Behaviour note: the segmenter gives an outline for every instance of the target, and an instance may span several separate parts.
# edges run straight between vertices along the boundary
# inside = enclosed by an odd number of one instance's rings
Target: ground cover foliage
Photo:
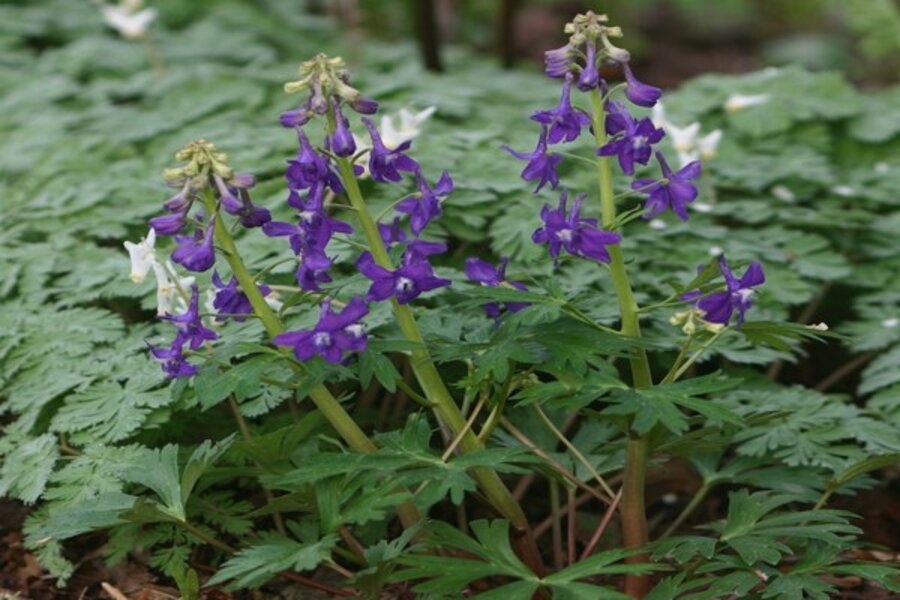
[[[692,282],[713,288],[715,257],[764,262],[767,279],[743,328],[728,327],[693,365],[690,379],[639,390],[614,366],[640,346],[652,350],[657,382],[683,344],[682,325],[670,321],[684,306],[667,306],[644,314],[642,343],[617,335],[618,305],[606,271],[590,261],[553,263],[531,239],[542,203],[556,204],[554,191],[533,195],[518,177],[522,165],[499,147],[530,148],[535,130],[523,124],[532,111],[557,104],[558,86],[536,73],[505,70],[461,52],[452,53],[447,76],[422,73],[409,46],[368,43],[358,48],[328,22],[297,14],[280,3],[216,3],[170,11],[153,33],[165,70],[155,73],[145,47],[106,30],[94,6],[49,1],[0,6],[0,118],[3,197],[0,203],[0,412],[0,494],[35,507],[25,527],[29,547],[63,586],[75,567],[65,548],[89,532],[106,531],[105,553],[112,562],[140,553],[187,598],[196,596],[201,583],[237,589],[279,585],[281,572],[302,572],[337,589],[375,597],[384,590],[415,589],[421,598],[528,596],[541,588],[556,598],[618,598],[622,574],[653,573],[652,598],[827,598],[841,577],[857,576],[897,592],[897,574],[890,566],[855,560],[851,551],[866,545],[852,513],[828,508],[833,499],[871,488],[900,455],[900,217],[900,89],[860,93],[839,75],[787,67],[738,76],[702,75],[664,98],[668,121],[724,131],[717,155],[706,162],[699,198],[686,225],[671,216],[628,224],[622,245],[639,305],[652,307]],[[221,337],[192,380],[166,381],[145,348],[169,335],[157,319],[153,283],[132,284],[123,241],[140,239],[167,193],[159,174],[185,142],[209,139],[258,179],[254,200],[286,221],[283,163],[296,153],[296,136],[278,125],[278,114],[292,106],[281,88],[303,60],[319,52],[344,55],[352,67],[354,85],[390,111],[406,106],[438,108],[414,143],[416,158],[428,173],[450,172],[457,186],[428,235],[452,246],[435,270],[455,283],[415,308],[429,348],[468,416],[479,406],[504,416],[480,452],[443,455],[450,439],[408,389],[407,343],[401,340],[384,305],[369,315],[370,347],[348,365],[315,364],[300,378],[270,345],[264,345],[255,319],[219,324]],[[649,504],[652,563],[638,567],[621,547],[614,519],[593,555],[538,578],[510,546],[510,525],[482,503],[472,469],[494,469],[512,484],[531,476],[523,504],[535,525],[581,495],[576,546],[582,552],[606,509],[595,475],[617,482],[629,433],[650,436],[652,470],[686,463],[702,482],[689,511],[667,532],[690,498]],[[325,380],[380,448],[370,455],[351,451],[304,396]],[[463,260],[506,256],[530,292],[468,287]],[[260,269],[281,257],[284,245],[250,230],[237,237],[246,263]],[[589,194],[585,212],[598,213],[595,172],[572,159],[561,167],[562,185]],[[354,246],[335,245],[342,294],[364,293],[367,284],[353,266]],[[301,294],[283,294],[292,330],[314,322],[318,302]],[[434,520],[401,533],[393,509],[410,496]],[[496,326],[481,310],[490,301],[531,303]],[[378,213],[396,199],[399,190],[365,185],[366,199]],[[733,95],[768,94],[765,104],[725,110]],[[267,282],[292,284],[294,267],[281,263],[268,273]],[[199,557],[219,570],[202,582],[191,563]],[[709,496],[724,500],[718,512],[694,512]],[[568,151],[590,158],[593,146],[586,140]],[[246,420],[248,432],[239,431],[231,407]],[[552,428],[564,429],[572,448],[560,442]],[[557,526],[547,526],[544,549]]]

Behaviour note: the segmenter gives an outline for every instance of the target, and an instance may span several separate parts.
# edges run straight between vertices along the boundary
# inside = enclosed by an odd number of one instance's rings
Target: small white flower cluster
[[[124,245],[129,254],[131,262],[131,280],[136,283],[142,283],[151,269],[157,281],[157,310],[159,315],[173,314],[173,309],[183,313],[187,308],[187,302],[190,297],[190,290],[195,281],[194,276],[178,277],[170,260],[162,264],[158,259],[155,252],[156,232],[151,228],[146,236],[137,243],[126,241]]]
[[[696,160],[710,160],[716,156],[718,146],[721,140],[722,132],[719,128],[700,136],[700,122],[694,122],[684,127],[679,127],[668,120],[662,102],[657,102],[653,108],[652,119],[655,126],[663,129],[671,141],[678,155],[680,166],[683,167]]]
[[[389,149],[393,150],[403,144],[416,138],[421,132],[420,126],[433,115],[437,108],[432,106],[418,112],[414,112],[405,108],[399,110],[396,114],[382,115],[379,130],[384,144]],[[371,149],[371,143],[369,138],[361,138],[353,135],[359,157],[355,163],[365,170],[363,177],[368,176],[368,157],[362,152]]]
[[[108,4],[104,2],[99,2],[99,7],[106,23],[123,37],[131,40],[144,38],[148,28],[157,16],[157,11],[153,8],[143,8],[143,0],[119,0],[119,4]]]

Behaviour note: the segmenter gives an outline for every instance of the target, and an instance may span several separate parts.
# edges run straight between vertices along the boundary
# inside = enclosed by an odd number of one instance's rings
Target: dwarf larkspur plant
[[[845,513],[826,508],[833,496],[872,484],[865,474],[896,460],[897,442],[882,414],[809,389],[776,385],[742,367],[715,371],[716,356],[733,362],[788,360],[799,342],[829,335],[828,329],[784,322],[785,297],[805,293],[795,270],[814,273],[838,262],[814,239],[765,230],[749,238],[724,227],[756,210],[721,212],[735,204],[715,182],[740,176],[740,162],[723,156],[721,170],[694,162],[714,156],[719,137],[669,123],[660,107],[661,90],[641,80],[626,51],[612,44],[622,33],[602,16],[588,12],[568,25],[569,43],[547,55],[547,73],[559,86],[543,107],[518,124],[539,137],[522,175],[527,183],[493,204],[490,246],[459,226],[482,218],[469,203],[478,184],[504,189],[520,170],[492,137],[487,161],[434,161],[411,134],[428,114],[407,111],[398,128],[357,90],[344,61],[319,54],[285,88],[299,97],[280,118],[290,150],[276,183],[264,175],[279,168],[277,156],[258,166],[261,185],[209,141],[189,144],[164,179],[177,190],[140,243],[127,243],[135,283],[156,278],[159,325],[124,331],[85,309],[63,306],[60,318],[14,322],[20,341],[0,348],[6,373],[46,369],[22,352],[43,352],[72,371],[48,378],[66,398],[29,409],[18,384],[9,387],[17,422],[0,444],[0,492],[48,502],[28,522],[28,544],[58,575],[66,572],[61,541],[98,528],[109,530],[108,555],[121,558],[137,545],[148,550],[152,566],[173,579],[187,598],[198,594],[197,563],[215,566],[210,586],[278,588],[284,580],[329,595],[453,597],[488,594],[512,597],[680,597],[823,598],[843,575],[895,585],[892,567],[861,562],[850,553],[858,530]],[[694,498],[644,497],[647,470],[692,473],[699,481]],[[727,116],[769,109],[766,89],[718,100]],[[76,364],[55,338],[58,330],[89,345]],[[887,300],[873,296],[864,306],[878,323],[893,323]],[[871,365],[872,386],[891,379],[889,355]],[[711,522],[698,516],[707,496],[728,507]],[[519,221],[514,244],[504,245],[502,223]],[[469,142],[456,130],[448,147]],[[473,181],[483,167],[491,182]]]

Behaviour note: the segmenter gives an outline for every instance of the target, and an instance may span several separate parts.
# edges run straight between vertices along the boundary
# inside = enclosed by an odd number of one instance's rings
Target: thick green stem
[[[278,317],[265,300],[254,279],[246,267],[238,251],[231,234],[217,210],[216,201],[209,192],[204,198],[207,211],[215,216],[215,238],[242,290],[250,302],[256,315],[260,318],[270,336],[273,337],[284,331],[283,325]],[[310,398],[323,415],[350,447],[359,452],[372,453],[378,449],[323,384],[319,384],[310,391]],[[409,501],[398,507],[398,514],[405,527],[409,527],[421,521],[422,516],[415,505]]]
[[[393,312],[397,323],[406,339],[414,343],[416,348],[411,352],[411,367],[426,397],[434,406],[435,415],[456,435],[460,436],[459,447],[464,453],[483,449],[483,444],[471,430],[466,427],[466,420],[452,397],[429,354],[411,308],[392,299]],[[518,530],[526,560],[537,571],[541,571],[539,555],[528,530],[528,522],[523,510],[495,471],[488,468],[475,468],[470,472],[490,504]],[[337,162],[346,191],[368,243],[375,262],[386,269],[395,270],[376,223],[368,209],[353,171],[352,163],[347,158],[339,158]]]
[[[648,442],[645,436],[630,436],[627,446],[621,505],[622,528],[625,547],[629,549],[641,548],[647,544],[648,538],[644,499],[644,493],[648,453]],[[621,332],[629,337],[640,338],[639,310],[625,266],[622,250],[617,244],[608,247],[611,259],[609,266],[613,285],[617,295],[621,320]],[[597,157],[598,184],[600,189],[602,224],[609,228],[616,221],[616,209],[610,161],[609,157]],[[646,351],[639,347],[630,358],[632,381],[635,388],[647,387],[653,384]],[[593,128],[598,148],[606,144],[605,119],[605,104],[596,88],[591,92]],[[641,598],[650,590],[650,579],[646,576],[630,575],[626,578],[625,591],[631,596]],[[648,555],[637,555],[630,558],[631,562],[647,562]]]

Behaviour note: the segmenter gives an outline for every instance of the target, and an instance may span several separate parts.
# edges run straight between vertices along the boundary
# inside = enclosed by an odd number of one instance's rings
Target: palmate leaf
[[[32,438],[24,435],[8,432],[0,445],[0,497],[7,496],[18,499],[28,504],[34,503],[42,494],[53,470],[54,465],[59,457],[59,445],[55,434],[46,434]]]
[[[339,539],[336,535],[328,535],[314,542],[302,542],[274,533],[268,533],[263,535],[260,541],[242,550],[227,560],[215,574],[207,581],[207,585],[215,585],[228,582],[227,589],[256,588],[270,580],[280,572],[289,571],[308,571],[313,569],[330,556],[331,549]]]
[[[489,599],[516,597],[527,597],[541,587],[552,589],[554,598],[575,600],[600,599],[626,600],[628,596],[613,589],[580,581],[591,577],[629,573],[648,573],[659,568],[652,565],[635,565],[622,562],[634,552],[618,550],[598,553],[569,567],[542,579],[537,577],[518,557],[510,546],[508,521],[478,521],[471,524],[475,540],[444,523],[435,523],[430,526],[431,535],[425,542],[426,547],[445,547],[455,548],[475,558],[458,558],[420,554],[407,554],[399,559],[400,564],[409,567],[392,575],[393,581],[424,580],[413,587],[419,593],[438,593],[450,590],[461,590],[474,581],[492,577],[507,577],[518,581],[498,586],[474,597]]]

